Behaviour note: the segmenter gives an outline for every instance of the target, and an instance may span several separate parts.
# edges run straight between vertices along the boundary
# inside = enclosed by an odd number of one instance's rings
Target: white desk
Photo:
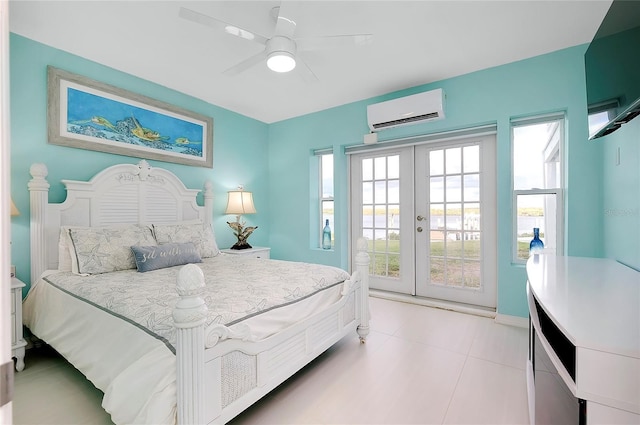
[[[576,347],[576,381],[572,388],[575,396],[594,403],[588,404],[588,423],[595,423],[601,421],[610,422],[619,416],[640,423],[640,273],[611,259],[554,256],[541,254],[536,259],[533,255],[527,262],[527,271],[530,293],[560,330]]]

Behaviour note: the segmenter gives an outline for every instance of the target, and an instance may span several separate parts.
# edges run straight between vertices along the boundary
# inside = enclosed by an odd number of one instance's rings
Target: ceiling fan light
[[[268,57],[267,64],[268,68],[275,72],[283,73],[288,72],[294,69],[296,65],[296,61],[292,54],[286,52],[279,51],[271,53]]]

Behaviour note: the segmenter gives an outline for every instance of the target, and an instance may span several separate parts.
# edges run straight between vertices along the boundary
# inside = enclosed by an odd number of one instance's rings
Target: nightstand
[[[25,366],[24,359],[26,342],[23,337],[22,306],[22,288],[26,285],[15,277],[11,277],[11,327],[12,341],[11,339],[12,357],[17,358],[16,367],[16,371],[22,371]]]
[[[269,259],[270,257],[270,247],[252,247],[254,248],[238,250],[232,249],[222,249],[221,252],[228,254],[247,256],[247,257]]]

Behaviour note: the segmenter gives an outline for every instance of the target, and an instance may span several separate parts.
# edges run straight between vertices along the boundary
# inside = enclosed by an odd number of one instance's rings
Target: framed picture
[[[175,106],[59,69],[48,66],[48,141],[52,144],[131,156],[142,158],[211,168],[213,164],[213,119]]]

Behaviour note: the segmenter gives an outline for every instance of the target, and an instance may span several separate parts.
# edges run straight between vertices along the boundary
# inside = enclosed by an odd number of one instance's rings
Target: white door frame
[[[352,175],[362,176],[362,159],[367,158],[385,158],[399,156],[399,178],[403,181],[408,179],[412,180],[413,160],[413,150],[410,146],[403,148],[358,154],[350,161],[350,190],[351,240],[355,241],[362,236],[363,223],[362,219],[363,215],[360,209],[363,204],[363,190],[359,187],[353,187],[354,183]],[[370,288],[415,295],[415,269],[413,251],[415,240],[411,227],[404,227],[400,232],[399,248],[400,252],[400,276],[396,277],[392,276],[370,275]],[[402,205],[399,221],[403,223],[409,223],[413,214],[413,185],[400,185],[400,198]],[[376,267],[376,260],[382,260],[385,254],[381,253],[371,258],[371,267]],[[354,260],[355,250],[352,250],[352,265]],[[381,201],[377,199],[376,204],[382,205]],[[378,180],[379,184],[385,180]]]
[[[0,365],[7,365],[10,369],[9,373],[13,373],[13,363],[11,355],[11,318],[10,297],[11,293],[10,264],[10,157],[9,106],[10,97],[9,92],[9,4],[7,0],[0,0],[0,135],[0,196],[0,250],[1,254],[0,261],[0,326]],[[0,407],[0,425],[12,424],[12,401]],[[3,378],[2,386],[4,391],[5,382]],[[13,388],[8,389],[13,394]]]
[[[484,233],[482,239],[483,260],[488,266],[483,265],[483,282],[489,283],[482,291],[482,300],[465,299],[456,301],[493,308],[497,305],[497,258],[496,187],[496,136],[495,129],[481,128],[475,135],[471,129],[442,134],[440,138],[436,135],[429,135],[412,143],[402,143],[385,148],[382,143],[368,149],[364,146],[347,151],[351,157],[349,161],[349,181],[350,197],[349,210],[351,230],[350,234],[353,241],[362,236],[362,188],[353,186],[361,183],[361,178],[356,183],[354,176],[362,176],[360,163],[362,158],[389,155],[402,152],[403,149],[410,149],[411,162],[405,168],[410,171],[411,195],[404,198],[401,211],[402,229],[401,240],[410,247],[401,246],[401,253],[409,252],[410,266],[401,265],[402,282],[388,282],[389,279],[371,276],[371,288],[387,290],[416,296],[416,258],[420,258],[416,250],[417,231],[415,188],[415,147],[424,144],[434,144],[443,145],[455,141],[459,143],[469,142],[474,139],[482,139],[481,155],[484,161],[481,182],[483,218],[482,228]],[[448,298],[438,294],[427,294],[418,292],[419,296],[438,298]],[[423,222],[425,226],[428,234],[428,222]],[[395,291],[389,288],[394,285],[397,287]]]
[[[415,175],[416,181],[428,181],[429,173],[426,155],[429,151],[475,145],[479,147],[480,221],[480,285],[479,289],[430,283],[430,254],[428,248],[431,244],[429,200],[428,184],[425,190],[416,190],[416,213],[427,218],[423,221],[415,224],[424,228],[422,232],[416,232],[416,295],[491,308],[496,308],[497,273],[496,174],[496,135],[489,135],[450,141],[445,141],[416,146],[416,162]]]

